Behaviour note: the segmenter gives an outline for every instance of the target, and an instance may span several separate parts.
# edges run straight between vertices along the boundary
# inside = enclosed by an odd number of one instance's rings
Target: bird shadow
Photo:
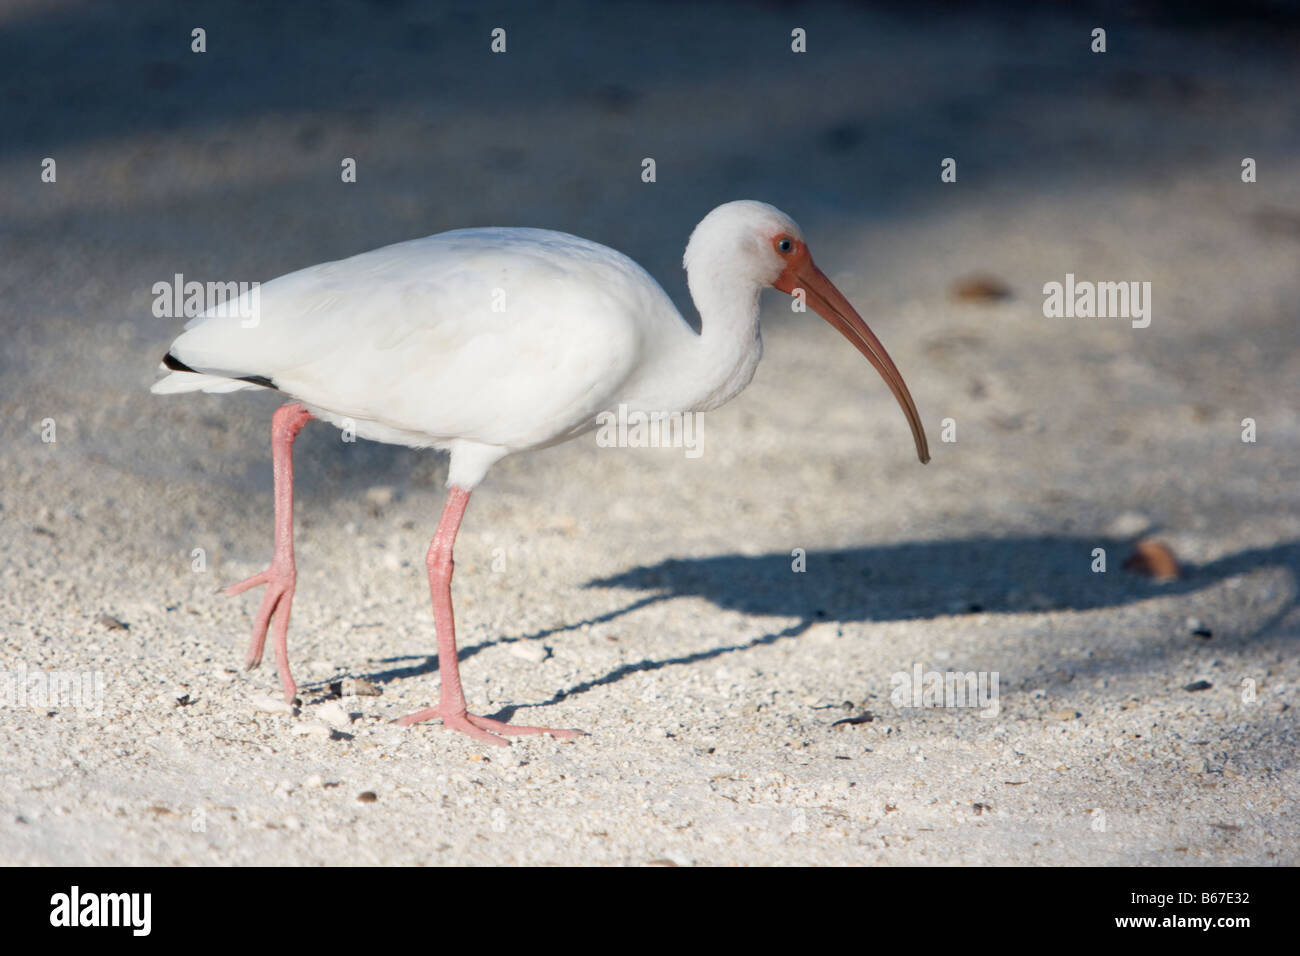
[[[580,621],[516,636],[504,636],[461,649],[462,661],[494,646],[536,641],[622,617],[656,603],[684,597],[701,597],[719,608],[758,618],[793,618],[790,624],[746,640],[709,647],[692,653],[630,662],[561,690],[545,701],[505,706],[493,716],[506,721],[519,709],[548,706],[637,674],[698,663],[799,637],[818,623],[917,620],[960,614],[1019,614],[1053,611],[1084,611],[1113,608],[1162,597],[1190,595],[1237,576],[1272,566],[1290,571],[1291,583],[1280,607],[1241,641],[1266,633],[1295,607],[1300,576],[1300,541],[1244,550],[1201,564],[1183,563],[1179,579],[1161,583],[1119,566],[1135,545],[1134,539],[1056,536],[1026,536],[918,542],[807,552],[800,565],[799,556],[781,552],[752,556],[730,554],[702,558],[672,559],[589,581],[583,587],[650,592],[624,606]],[[437,655],[383,659],[380,664],[402,664],[364,675],[377,684],[436,672]],[[1093,571],[1097,547],[1105,550],[1106,571]],[[1147,649],[1148,656],[1160,656],[1167,648],[1158,642]],[[1122,665],[1134,669],[1144,662],[1132,656]]]

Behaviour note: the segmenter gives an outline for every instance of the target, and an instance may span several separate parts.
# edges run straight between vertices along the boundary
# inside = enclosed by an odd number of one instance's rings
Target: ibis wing
[[[595,243],[541,230],[462,230],[400,244],[292,273],[260,286],[256,307],[234,315],[206,315],[194,320],[170,349],[177,359],[198,372],[235,379],[264,378],[289,395],[336,414],[440,438],[464,438],[519,448],[545,441],[594,418],[634,368],[640,349],[638,318],[647,304],[640,299],[662,291],[628,259]],[[629,266],[655,288],[645,291],[629,279]]]

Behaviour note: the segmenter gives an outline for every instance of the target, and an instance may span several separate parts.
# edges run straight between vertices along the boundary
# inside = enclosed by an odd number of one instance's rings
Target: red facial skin
[[[882,376],[903,409],[912,431],[919,460],[924,464],[930,460],[927,441],[918,412],[901,374],[882,344],[848,301],[814,263],[805,243],[783,233],[771,238],[774,251],[786,261],[786,268],[773,284],[774,288],[791,295],[802,289],[810,306],[843,335],[865,356]],[[789,243],[788,251],[782,249],[782,243]]]

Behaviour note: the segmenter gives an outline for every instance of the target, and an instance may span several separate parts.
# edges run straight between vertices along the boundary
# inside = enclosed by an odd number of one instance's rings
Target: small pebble
[[[1154,539],[1145,539],[1137,543],[1132,554],[1127,557],[1123,563],[1124,569],[1148,576],[1159,582],[1166,582],[1177,580],[1181,575],[1181,569],[1171,549],[1164,543]]]
[[[328,740],[332,735],[332,731],[326,724],[315,721],[296,723],[293,728],[293,733],[298,736],[303,736],[323,740]]]
[[[1136,511],[1127,511],[1115,518],[1105,529],[1107,536],[1117,538],[1134,538],[1146,532],[1151,526],[1151,520],[1145,515]]]
[[[365,501],[374,507],[381,508],[388,506],[394,500],[395,490],[392,486],[373,486],[365,492]]]
[[[988,275],[972,275],[955,280],[950,289],[950,295],[955,301],[978,303],[989,303],[1011,298],[1011,291],[1006,283],[995,277]]]
[[[869,710],[856,715],[842,718],[832,722],[831,726],[853,726],[870,723],[875,720],[875,715]]]
[[[1211,682],[1204,680],[1198,680],[1184,686],[1183,690],[1192,692],[1206,690],[1212,688],[1213,684]]]
[[[377,794],[373,791],[364,791],[357,796],[357,801],[364,803],[375,803],[378,799]]]
[[[549,648],[535,642],[520,642],[512,645],[511,654],[516,657],[534,663],[540,663],[546,660],[550,653]]]
[[[352,716],[336,701],[328,701],[320,706],[316,711],[317,716],[326,723],[334,727],[345,727],[350,725]]]
[[[347,678],[341,681],[332,683],[330,687],[331,691],[339,696],[345,697],[356,696],[380,696],[383,692],[378,686],[364,679]]]
[[[277,698],[266,696],[250,697],[250,703],[256,711],[273,714],[280,714],[292,716],[294,709],[292,705],[281,698]]]

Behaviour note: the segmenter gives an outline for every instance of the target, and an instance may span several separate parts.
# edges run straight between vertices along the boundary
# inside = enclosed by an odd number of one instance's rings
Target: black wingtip
[[[198,374],[206,374],[187,365],[168,352],[162,360],[165,367],[173,371],[186,372]],[[257,375],[235,377],[239,380],[267,388],[279,390],[278,386],[268,377]]]
[[[255,376],[240,376],[239,380],[244,381],[267,388],[278,390],[278,386],[275,385],[272,380],[266,377],[253,375]]]
[[[172,354],[169,351],[164,357],[162,361],[167,368],[174,371],[193,372],[197,371],[179,360]]]

